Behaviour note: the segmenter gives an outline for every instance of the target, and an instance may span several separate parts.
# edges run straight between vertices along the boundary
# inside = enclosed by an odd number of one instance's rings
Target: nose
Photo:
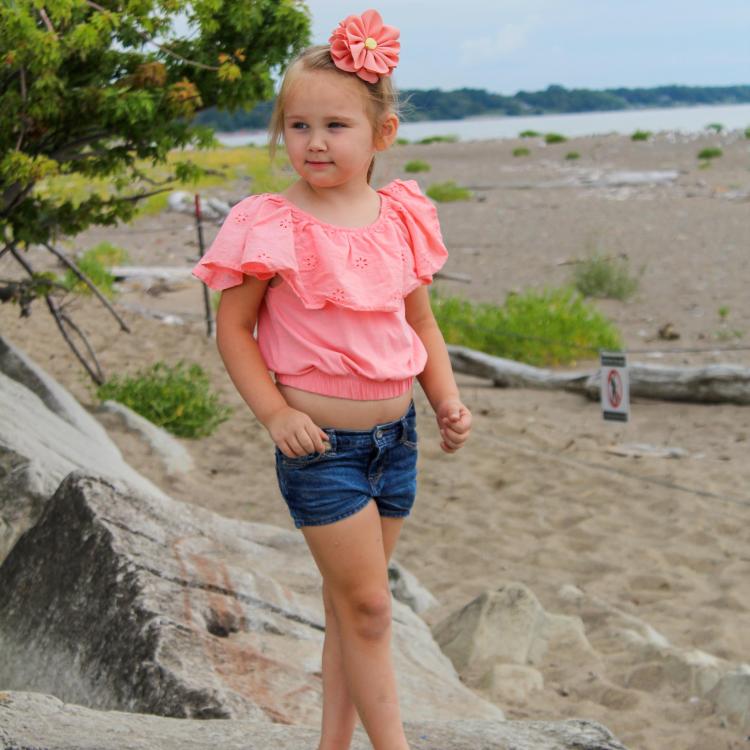
[[[318,152],[319,151],[326,151],[326,145],[324,135],[319,129],[313,129],[310,134],[310,139],[308,145],[309,150]]]

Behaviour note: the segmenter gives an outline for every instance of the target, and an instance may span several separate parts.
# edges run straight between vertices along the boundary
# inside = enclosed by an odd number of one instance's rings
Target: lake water
[[[632,134],[635,130],[697,132],[701,131],[710,123],[722,123],[727,130],[745,129],[750,126],[750,104],[737,105],[705,106],[656,109],[647,109],[567,114],[557,114],[517,117],[481,117],[464,119],[405,123],[400,126],[399,135],[410,140],[416,140],[435,135],[456,135],[461,140],[482,140],[517,137],[522,130],[535,130],[543,133],[557,132],[570,137],[609,133]],[[217,137],[224,145],[235,146],[250,144],[263,145],[268,141],[265,131],[242,131],[233,133],[217,133]]]

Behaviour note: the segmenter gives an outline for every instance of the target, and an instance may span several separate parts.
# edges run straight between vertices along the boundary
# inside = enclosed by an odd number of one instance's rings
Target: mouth
[[[329,161],[324,161],[306,160],[305,164],[312,166],[326,166],[328,165],[333,163]]]

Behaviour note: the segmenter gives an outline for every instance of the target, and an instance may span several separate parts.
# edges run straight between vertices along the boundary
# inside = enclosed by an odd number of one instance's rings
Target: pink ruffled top
[[[422,342],[405,319],[404,298],[420,285],[430,283],[447,258],[434,205],[420,191],[416,181],[395,180],[378,191],[382,205],[376,222],[361,228],[336,227],[316,219],[277,193],[250,196],[233,207],[209,250],[192,271],[212,289],[222,290],[242,283],[244,274],[267,280],[278,274],[283,283],[268,287],[259,311],[257,337],[261,355],[279,383],[329,396],[366,400],[396,397],[410,388],[415,375],[423,370],[428,356]]]

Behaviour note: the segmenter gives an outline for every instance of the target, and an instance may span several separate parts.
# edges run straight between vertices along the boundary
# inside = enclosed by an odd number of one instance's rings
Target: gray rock
[[[102,449],[110,453],[113,459],[121,459],[121,454],[97,420],[86,411],[74,397],[42,368],[22,351],[0,337],[0,371],[36,394],[51,411],[82,433],[92,439],[101,443]]]
[[[320,657],[324,627],[319,575],[300,534],[225,518],[167,497],[123,492],[104,480],[73,474],[67,477],[45,508],[39,522],[18,541],[0,569],[0,687],[52,694],[63,701],[100,709],[113,709],[190,718],[251,718],[256,721],[318,724],[320,705]],[[503,719],[500,709],[477,696],[460,682],[449,660],[439,651],[425,622],[397,600],[394,604],[393,644],[404,719],[425,720],[446,717]]]
[[[18,537],[36,521],[43,505],[54,492],[63,478],[73,470],[81,469],[91,474],[108,476],[121,483],[125,482],[140,491],[163,495],[158,488],[130,467],[104,432],[97,438],[88,427],[83,431],[73,424],[75,419],[67,420],[50,410],[38,395],[20,383],[0,373],[0,512],[0,562],[4,558]]]
[[[392,593],[395,598],[408,606],[415,612],[419,614],[436,605],[438,600],[420,583],[418,579],[395,560],[391,560],[388,567],[389,584]]]
[[[232,721],[176,719],[121,712],[100,712],[74,705],[66,704],[51,696],[19,692],[0,693],[0,750],[124,750],[205,750],[210,747],[225,750],[303,750],[317,746],[318,728],[307,726],[288,726],[239,720]],[[558,722],[528,721],[499,722],[470,720],[435,722],[406,722],[406,735],[413,750],[627,750],[607,729],[593,722],[572,719]],[[366,750],[371,746],[359,729],[352,744],[352,750]]]
[[[160,458],[167,473],[172,476],[188,473],[195,467],[192,457],[185,447],[167,432],[125,405],[116,401],[108,400],[101,404],[101,410],[117,415],[124,427],[138,434],[152,449]]]
[[[487,674],[496,664],[539,665],[543,663],[548,651],[583,661],[593,658],[595,654],[585,635],[582,622],[579,617],[546,613],[533,593],[522,584],[508,583],[493,591],[485,592],[434,626],[433,634],[443,650],[469,684],[496,683],[500,676],[497,672],[491,676]]]

